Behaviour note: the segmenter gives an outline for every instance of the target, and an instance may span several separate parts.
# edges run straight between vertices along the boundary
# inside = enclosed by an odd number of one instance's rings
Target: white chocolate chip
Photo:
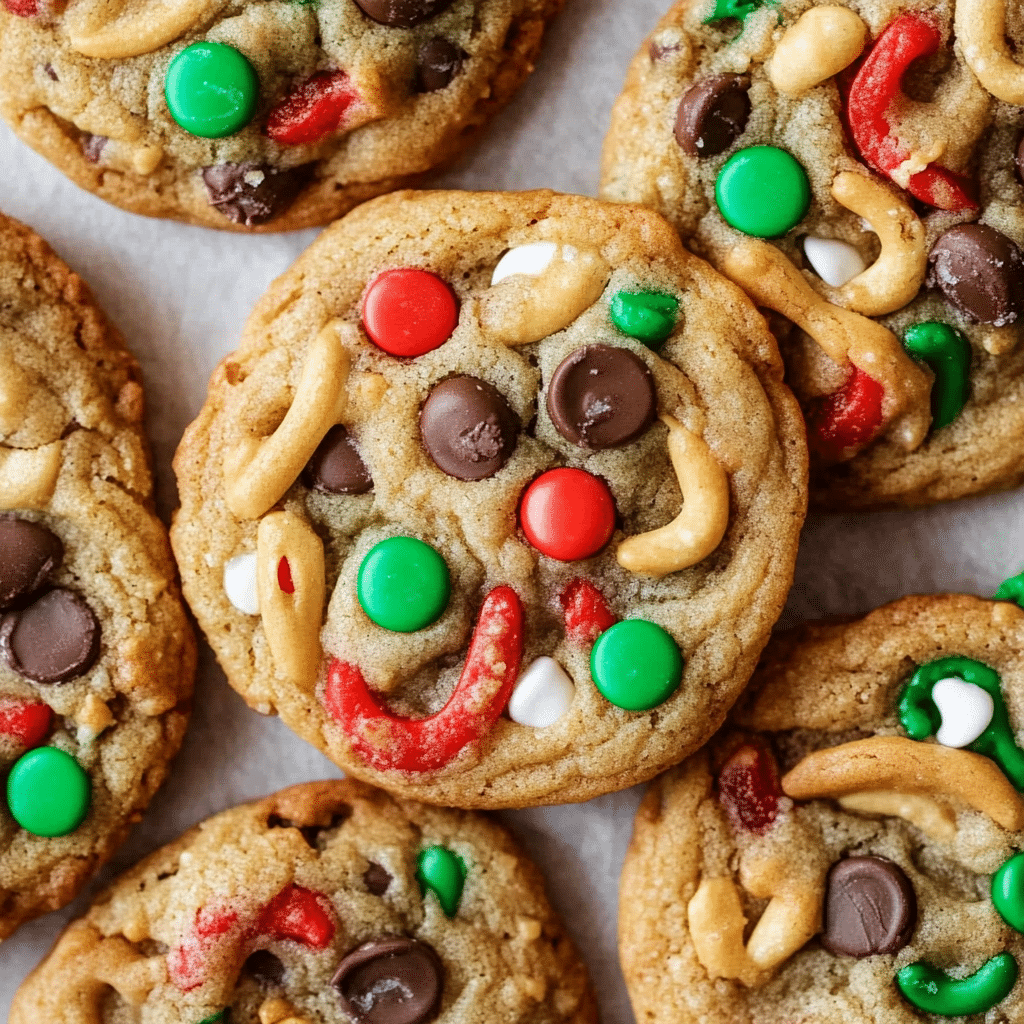
[[[537,659],[524,671],[517,682],[508,705],[508,712],[513,722],[535,728],[544,728],[555,723],[567,713],[572,703],[575,691],[572,681],[557,662],[551,658],[545,656]]]
[[[555,242],[543,241],[519,246],[510,250],[500,259],[493,272],[491,283],[492,287],[508,277],[519,274],[530,276],[538,276],[546,270],[555,256],[557,246]],[[572,258],[566,253],[562,256],[568,263]],[[565,246],[566,251],[571,247]]]
[[[945,747],[962,748],[974,742],[990,724],[994,709],[993,697],[982,688],[958,678],[953,677],[938,680],[932,688],[932,699],[942,718],[942,723],[936,734],[937,741]]]
[[[804,252],[808,262],[816,274],[828,284],[834,287],[841,287],[866,269],[866,264],[857,249],[847,242],[808,235],[804,240]]]
[[[259,602],[257,586],[257,553],[251,552],[232,557],[225,565],[223,579],[225,592],[233,607],[250,616],[259,614]]]

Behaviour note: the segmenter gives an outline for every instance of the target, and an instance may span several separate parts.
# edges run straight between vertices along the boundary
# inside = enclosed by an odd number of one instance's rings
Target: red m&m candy
[[[588,558],[604,547],[611,538],[615,525],[615,505],[607,485],[600,479],[582,470],[571,468],[559,468],[546,472],[532,482],[523,495],[520,508],[520,522],[528,541],[543,554],[561,561],[570,561]]]
[[[434,274],[414,268],[403,268],[382,272],[368,287],[363,306],[363,325],[370,339],[380,348],[394,356],[411,357],[424,354],[440,346],[450,337],[458,322],[458,307],[455,297],[446,283]]]

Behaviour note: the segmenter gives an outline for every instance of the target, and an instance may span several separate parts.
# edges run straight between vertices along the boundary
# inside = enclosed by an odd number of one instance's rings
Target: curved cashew
[[[0,447],[0,510],[23,508],[45,509],[54,493],[61,466],[61,454],[62,442],[58,440],[36,449],[20,449]]]
[[[322,542],[305,520],[291,512],[275,512],[261,519],[257,531],[257,583],[263,627],[277,668],[290,680],[309,692],[315,688],[322,652],[319,637],[326,594],[324,551]]]
[[[684,500],[682,511],[673,521],[662,527],[622,541],[617,551],[617,560],[622,567],[634,573],[646,573],[659,577],[695,564],[709,555],[720,543],[728,526],[729,514],[729,488],[727,476],[704,441],[670,416],[662,415],[661,419],[668,428],[668,451]]]
[[[221,0],[127,0],[84,3],[80,0],[69,8],[65,17],[65,23],[72,48],[86,56],[108,59],[121,59],[152,52],[177,38],[203,17],[222,6]]]
[[[889,790],[904,793],[958,798],[991,818],[1004,829],[1018,831],[1024,828],[1024,803],[1006,777],[992,761],[982,755],[900,737],[889,736],[864,739],[816,751],[808,755],[781,780],[782,790],[793,799],[837,798],[865,791]]]
[[[226,502],[231,512],[239,519],[256,519],[279,501],[298,476],[330,428],[340,421],[346,409],[346,386],[351,358],[342,343],[342,334],[358,330],[352,325],[333,320],[321,330],[309,347],[292,403],[282,422],[269,438],[246,438],[225,454],[223,469]]]
[[[895,335],[879,323],[830,303],[817,294],[801,273],[781,251],[768,243],[753,239],[744,239],[732,247],[724,257],[721,269],[759,304],[781,313],[810,335],[829,357],[841,365],[852,364],[883,385],[885,392],[884,414],[894,438],[907,450],[914,450],[922,443],[929,429],[931,380],[904,351]]]
[[[310,1024],[306,1019],[298,1016],[294,1006],[282,998],[273,997],[263,1002],[259,1008],[258,1013],[260,1024]]]
[[[1006,40],[1006,16],[1007,0],[958,0],[955,6],[955,33],[964,55],[965,61],[986,90],[998,99],[1017,106],[1024,106],[1024,68],[1011,58]]]
[[[844,207],[866,220],[881,241],[881,254],[873,265],[849,281],[838,290],[842,306],[867,316],[878,316],[893,312],[909,303],[917,294],[924,282],[927,268],[927,240],[923,224],[908,204],[875,179],[853,172],[842,172],[834,179],[831,190],[833,197]]]
[[[839,797],[837,801],[842,808],[856,813],[873,814],[902,818],[919,829],[931,838],[943,842],[952,842],[956,834],[956,815],[949,806],[921,795],[882,790],[854,793]]]
[[[809,9],[787,30],[776,47],[768,72],[771,82],[779,91],[790,95],[799,96],[848,67],[862,53],[868,37],[868,28],[860,16],[850,9],[836,6],[822,6]]]

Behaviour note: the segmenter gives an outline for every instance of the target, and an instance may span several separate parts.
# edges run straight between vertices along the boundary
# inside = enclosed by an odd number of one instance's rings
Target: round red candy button
[[[450,337],[458,322],[458,307],[455,297],[445,282],[429,272],[411,268],[403,268],[382,272],[369,286],[363,305],[363,325],[371,340],[380,348],[394,356],[407,357],[422,355],[440,346]]]
[[[571,468],[559,468],[546,472],[532,482],[523,495],[520,508],[520,520],[523,531],[531,544],[545,555],[561,561],[570,561],[587,558],[599,551],[611,538],[615,524],[615,506],[607,485],[598,478],[582,470]]]

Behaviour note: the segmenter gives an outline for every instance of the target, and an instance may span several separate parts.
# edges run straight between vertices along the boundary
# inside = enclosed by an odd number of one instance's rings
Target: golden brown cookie
[[[763,321],[735,287],[684,251],[669,226],[653,213],[545,192],[514,194],[403,193],[366,204],[324,233],[258,304],[237,351],[214,372],[206,405],[181,442],[175,461],[181,502],[172,533],[188,599],[233,685],[256,710],[274,714],[351,773],[409,796],[460,806],[515,806],[581,800],[644,780],[699,746],[721,721],[749,675],[790,586],[804,499],[805,450],[799,413],[780,379],[781,364]]]

